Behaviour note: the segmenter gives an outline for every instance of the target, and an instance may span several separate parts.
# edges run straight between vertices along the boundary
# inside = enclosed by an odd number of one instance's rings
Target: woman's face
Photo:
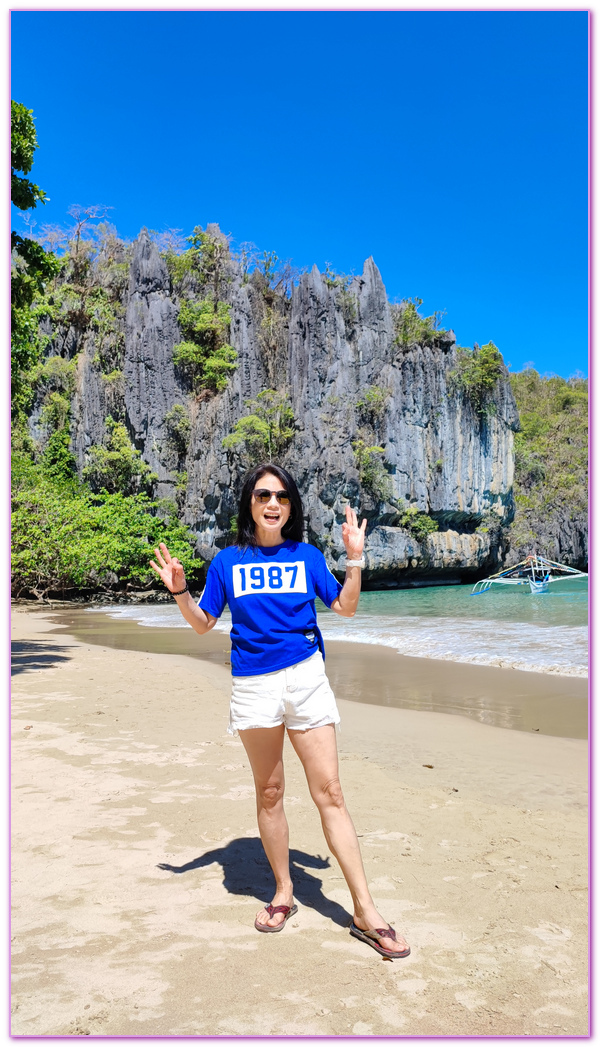
[[[256,481],[251,499],[251,512],[255,525],[255,532],[258,545],[274,545],[282,542],[281,531],[289,519],[291,511],[291,504],[281,504],[273,495],[268,502],[259,502],[256,496],[257,492],[283,493],[288,494],[284,484],[273,474],[266,472]]]

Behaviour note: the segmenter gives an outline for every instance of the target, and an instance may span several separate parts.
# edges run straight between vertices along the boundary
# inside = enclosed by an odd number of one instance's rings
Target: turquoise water
[[[587,584],[566,582],[564,588],[533,596],[527,587],[495,587],[480,596],[472,596],[472,586],[448,586],[386,592],[371,592],[362,594],[358,613],[350,623],[323,608],[322,629],[325,637],[358,641],[355,626],[359,626],[361,642],[378,643],[393,647],[402,654],[581,676],[587,675]]]
[[[472,596],[473,585],[425,587],[417,589],[362,593],[360,600],[360,611],[366,615],[384,615],[454,618],[474,620],[487,620],[528,623],[546,626],[586,627],[588,620],[588,593],[586,583],[560,583],[571,589],[553,589],[544,594],[531,595],[528,586],[510,587],[495,586],[485,594]]]
[[[494,589],[480,596],[471,597],[472,586],[445,586],[381,592],[368,592],[361,595],[359,610],[353,619],[343,619],[318,603],[319,624],[325,639],[389,646],[405,655],[580,676],[587,675],[587,584],[566,582],[564,588],[533,596],[527,587]],[[107,609],[111,616],[133,620],[148,627],[189,628],[173,605],[154,606],[115,606]],[[216,628],[229,632],[231,621],[226,611]]]

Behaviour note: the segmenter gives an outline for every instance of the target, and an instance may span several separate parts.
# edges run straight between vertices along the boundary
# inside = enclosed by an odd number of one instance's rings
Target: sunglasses
[[[253,495],[256,501],[260,504],[266,504],[270,502],[274,495],[281,506],[288,506],[290,503],[290,499],[289,495],[286,491],[282,490],[278,492],[273,492],[266,489],[257,489],[253,491]]]

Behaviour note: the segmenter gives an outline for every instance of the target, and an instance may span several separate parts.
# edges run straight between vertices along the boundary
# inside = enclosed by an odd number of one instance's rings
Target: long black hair
[[[248,472],[244,479],[238,507],[236,544],[241,548],[251,546],[256,546],[255,525],[251,512],[251,502],[252,494],[260,477],[267,473],[271,473],[278,478],[290,497],[290,517],[282,529],[282,538],[301,542],[303,538],[303,510],[301,498],[298,489],[294,480],[287,470],[271,462],[266,462],[258,465]]]

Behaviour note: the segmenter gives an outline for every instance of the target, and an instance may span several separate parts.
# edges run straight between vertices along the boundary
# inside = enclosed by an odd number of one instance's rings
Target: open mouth
[[[280,517],[280,513],[264,513],[264,519],[268,521],[275,522],[279,521]]]

